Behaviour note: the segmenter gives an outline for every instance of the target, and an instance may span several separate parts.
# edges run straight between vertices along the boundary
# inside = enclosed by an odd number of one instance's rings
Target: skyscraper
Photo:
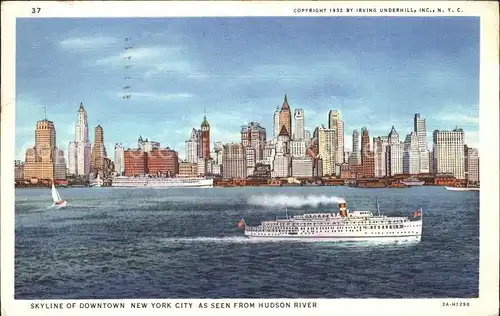
[[[328,129],[321,125],[318,129],[318,148],[319,156],[322,160],[322,169],[324,175],[331,175],[335,174],[336,145],[336,134],[334,129]]]
[[[290,137],[286,131],[286,127],[283,125],[281,131],[276,140],[275,153],[274,158],[272,162],[272,168],[271,177],[276,178],[288,177],[290,174],[290,166],[291,166],[290,162],[289,147]]]
[[[91,151],[91,144],[89,140],[87,113],[82,102],[80,105],[77,115],[77,120],[75,126],[75,140],[69,143],[68,150],[68,170],[71,175],[86,176],[90,173]]]
[[[210,158],[210,126],[208,121],[206,115],[205,115],[201,125],[201,153],[200,157],[204,158],[206,160]]]
[[[400,143],[391,144],[389,147],[388,156],[388,162],[389,166],[388,171],[390,176],[393,176],[397,174],[403,174],[403,164],[404,148],[404,144],[400,142]]]
[[[414,117],[414,132],[415,132],[418,139],[418,150],[420,151],[427,148],[426,127],[426,123],[424,118],[421,118],[419,113],[416,113]]]
[[[465,170],[464,139],[464,133],[462,129],[455,128],[453,131],[442,131],[436,130],[433,132],[434,160],[435,158],[434,166],[436,173],[451,173],[458,179],[465,179]]]
[[[291,124],[292,126],[291,119],[291,110],[287,100],[287,96],[285,93],[283,104],[279,113],[279,124],[280,128],[279,129],[281,134],[282,128],[284,125],[287,134],[290,138],[292,136],[291,129]]]
[[[244,147],[250,146],[254,149],[255,159],[259,160],[263,159],[263,153],[266,141],[266,129],[259,124],[261,123],[255,122],[251,122],[247,125],[242,125],[240,132],[241,137],[241,141]]]
[[[66,179],[66,169],[64,156],[63,152],[56,147],[56,132],[54,123],[46,118],[37,122],[35,130],[35,146],[26,150],[24,170],[24,178],[27,179],[35,178],[42,179]]]
[[[393,125],[390,132],[388,135],[388,140],[389,144],[388,145],[386,157],[387,167],[387,175],[392,176],[403,173],[403,162],[404,148],[404,144],[399,141],[399,135]]]
[[[393,125],[390,132],[388,135],[388,137],[389,145],[396,144],[398,144],[400,142],[399,139],[399,135],[395,129],[395,128]]]
[[[349,165],[353,166],[356,165],[360,165],[361,162],[359,149],[359,134],[358,130],[354,129],[352,135],[352,146],[351,155],[349,161]]]
[[[124,156],[124,149],[121,145],[121,144],[116,143],[115,146],[114,156],[115,170],[116,171],[118,175],[123,175],[124,171],[125,171]]]
[[[420,169],[420,160],[419,143],[419,139],[416,132],[411,132],[413,133],[408,134],[406,138],[404,143],[403,164],[403,173],[413,175],[418,174]]]
[[[247,178],[246,154],[246,150],[241,143],[232,143],[223,145],[222,166],[222,170],[223,178]]]
[[[429,152],[427,144],[426,123],[424,118],[421,118],[419,113],[416,113],[414,117],[414,132],[416,133],[418,140],[419,164],[419,173],[426,173],[430,172],[430,167]]]
[[[273,117],[273,139],[277,138],[280,132],[280,120],[279,118],[280,110],[278,106],[275,110]]]
[[[468,156],[467,163],[467,179],[469,183],[471,183],[476,184],[480,182],[479,173],[479,153],[477,148],[468,148],[467,155]]]
[[[303,140],[305,139],[305,135],[304,114],[304,110],[302,109],[295,109],[294,114],[294,134],[292,138],[295,140]]]
[[[369,135],[368,131],[366,127],[363,127],[361,130],[361,164],[363,165],[364,160],[364,156],[368,155],[368,153],[370,150],[370,142]]]
[[[190,163],[197,163],[197,159],[199,155],[199,148],[198,143],[199,145],[200,134],[198,130],[194,128],[193,128],[189,139],[185,141],[186,149],[186,161]]]
[[[386,162],[387,154],[387,150],[389,142],[387,136],[382,136],[378,137],[374,137],[373,140],[374,162],[375,166],[374,177],[383,177],[387,176],[387,160]]]
[[[106,150],[104,145],[103,128],[99,125],[95,127],[94,134],[94,144],[92,147],[91,173],[97,173],[104,169],[104,158],[107,158]]]
[[[344,163],[344,122],[340,118],[340,113],[336,110],[329,110],[329,129],[335,130],[336,138],[335,143],[336,141],[336,165],[340,165],[340,164]]]

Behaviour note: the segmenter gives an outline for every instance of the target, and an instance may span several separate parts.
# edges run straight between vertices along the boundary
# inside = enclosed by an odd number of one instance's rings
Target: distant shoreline
[[[443,187],[448,185],[442,184],[426,184],[419,186],[407,186],[403,187],[399,186],[353,186],[341,184],[314,185],[290,185],[285,185],[214,185],[213,188],[227,188],[250,187],[269,187],[273,188],[286,187],[346,187],[362,189],[404,189],[412,187],[432,187],[439,186]],[[15,189],[46,189],[50,188],[50,185],[44,185],[46,186],[38,185],[27,185],[25,186],[15,186]],[[56,185],[57,188],[70,188],[74,189],[83,188],[94,188],[90,186],[84,186],[78,185],[74,186],[68,185]],[[122,188],[124,187],[103,186],[99,188]],[[147,187],[125,187],[128,188],[142,189]],[[158,187],[159,189],[164,188],[175,188],[173,187]],[[177,188],[184,188],[182,187],[174,187]]]

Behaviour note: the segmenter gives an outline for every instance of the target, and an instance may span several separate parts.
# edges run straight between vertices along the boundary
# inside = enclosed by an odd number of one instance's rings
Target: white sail
[[[58,192],[55,187],[53,183],[52,186],[52,192],[51,190],[53,201],[56,202],[60,201],[61,199]]]

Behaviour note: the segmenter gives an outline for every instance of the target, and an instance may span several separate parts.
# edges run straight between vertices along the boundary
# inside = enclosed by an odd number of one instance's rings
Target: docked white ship
[[[445,186],[446,190],[453,191],[480,191],[480,187],[478,186],[473,186],[461,187],[457,187]]]
[[[425,181],[420,181],[419,179],[415,178],[408,178],[406,179],[400,181],[400,182],[405,185],[410,186],[421,186],[425,184]]]
[[[199,178],[179,178],[173,177],[169,178],[165,177],[132,177],[121,176],[112,178],[112,187],[138,187],[157,188],[180,187],[205,188],[209,188],[213,187],[213,179]]]
[[[375,215],[367,211],[348,211],[345,203],[339,203],[339,213],[311,213],[289,217],[288,213],[285,218],[261,222],[260,226],[247,226],[243,219],[238,222],[238,227],[242,227],[247,238],[273,240],[282,239],[291,240],[320,242],[329,241],[410,241],[417,242],[421,240],[422,226],[422,209],[420,208],[407,217],[391,217],[383,215]]]

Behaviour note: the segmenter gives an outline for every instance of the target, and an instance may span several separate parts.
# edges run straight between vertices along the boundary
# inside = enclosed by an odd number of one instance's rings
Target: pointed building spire
[[[205,115],[201,125],[202,129],[204,127],[209,127],[209,123],[206,116],[206,108],[205,111]]]
[[[282,104],[281,110],[290,110],[290,107],[288,103],[287,96],[285,93],[284,99],[283,106]]]
[[[83,104],[83,102],[80,103],[79,112],[84,112],[85,110]]]

